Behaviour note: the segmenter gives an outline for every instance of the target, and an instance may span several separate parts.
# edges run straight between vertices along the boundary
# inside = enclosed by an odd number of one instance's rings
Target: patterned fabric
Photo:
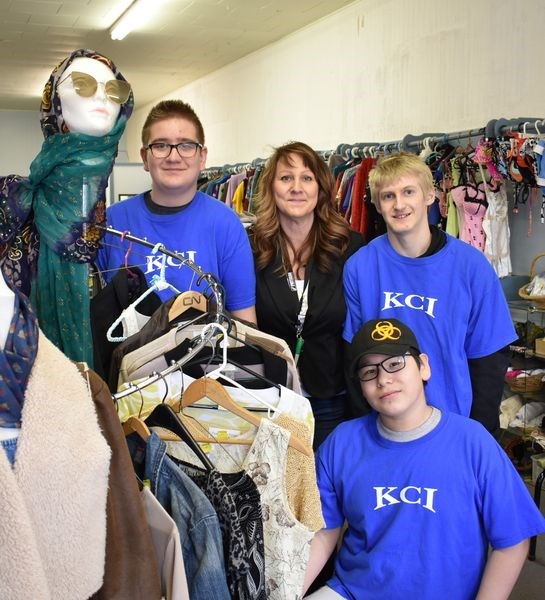
[[[31,214],[31,204],[28,194],[21,193],[28,187],[28,179],[17,175],[10,175],[0,178],[0,259],[5,259],[2,268],[7,280],[11,281],[12,285],[21,290],[26,296],[30,296],[31,283],[35,278],[36,274],[39,238],[34,226],[34,220]]]
[[[251,446],[224,444],[204,444],[203,448],[217,469],[221,470],[223,476],[238,463],[250,476],[257,486],[262,504],[265,550],[266,597],[272,600],[300,599],[314,529],[323,523],[321,512],[318,516],[312,511],[317,493],[316,475],[313,467],[313,490],[310,484],[311,479],[304,469],[294,473],[288,470],[288,453],[298,451],[288,448],[290,432],[263,418]],[[192,463],[196,460],[194,455],[183,442],[166,442],[168,455],[177,459]],[[312,510],[304,513],[307,522],[311,519],[311,524],[304,523],[294,510],[309,504]],[[296,500],[294,508],[288,501],[288,495]],[[304,474],[305,488],[297,478]],[[283,418],[283,423],[287,426],[291,419]],[[219,430],[209,427],[209,431],[218,434]],[[209,411],[228,415],[227,411]],[[293,487],[293,493],[289,494],[288,486]],[[229,434],[228,429],[221,429],[222,433]]]
[[[217,513],[224,543],[224,555],[226,562],[227,579],[231,595],[238,600],[266,600],[265,585],[265,568],[263,526],[260,496],[255,484],[246,473],[230,474],[222,474],[215,470],[205,473],[177,460],[177,463],[205,493]]]
[[[284,477],[289,506],[293,513],[300,522],[313,531],[318,531],[326,526],[322,514],[320,497],[317,482],[314,455],[308,456],[291,447],[288,448],[285,478]],[[304,442],[310,449],[312,446],[312,438],[309,430],[305,423],[294,418],[287,414],[283,413],[274,418],[274,423],[282,427]]]
[[[88,265],[96,256],[100,235],[96,225],[105,222],[105,189],[117,152],[117,146],[133,107],[133,94],[121,108],[116,124],[109,134],[101,137],[69,132],[63,119],[57,85],[65,70],[75,58],[86,57],[105,63],[119,79],[124,79],[113,63],[105,57],[91,50],[78,49],[54,69],[44,89],[41,107],[41,126],[45,139],[40,152],[31,164],[29,179],[12,176],[3,179],[0,188],[0,243],[8,245],[3,271],[14,285],[30,296],[44,333],[66,354],[71,358],[92,363],[92,343],[89,321]]]
[[[21,427],[21,414],[27,382],[37,353],[38,343],[38,328],[36,319],[28,301],[23,295],[15,291],[14,313],[5,345],[4,350],[0,352],[0,427]]]
[[[305,572],[310,554],[310,546],[314,533],[296,520],[287,502],[284,479],[290,433],[266,419],[262,419],[255,439],[244,462],[244,468],[256,484],[261,496],[265,543],[266,577],[267,597],[271,600],[301,599]]]

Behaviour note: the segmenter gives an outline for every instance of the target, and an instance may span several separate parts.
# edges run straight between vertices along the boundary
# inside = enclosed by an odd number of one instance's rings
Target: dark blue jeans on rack
[[[330,398],[324,399],[313,397],[308,398],[310,402],[315,420],[315,430],[313,446],[315,452],[321,444],[326,438],[335,428],[339,424],[347,419],[347,398],[346,393],[342,393]]]

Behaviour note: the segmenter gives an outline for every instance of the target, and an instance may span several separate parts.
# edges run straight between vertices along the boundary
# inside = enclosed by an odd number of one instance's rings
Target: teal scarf
[[[0,253],[3,259],[2,270],[12,285],[30,297],[41,327],[48,338],[71,359],[92,363],[92,345],[90,322],[89,264],[95,259],[101,234],[97,226],[105,222],[105,191],[117,152],[117,147],[133,108],[133,95],[121,107],[115,126],[109,134],[101,137],[69,132],[62,114],[62,104],[56,88],[66,68],[78,57],[87,57],[104,63],[118,79],[125,79],[111,60],[93,50],[77,49],[54,69],[45,85],[42,98],[40,123],[45,139],[40,152],[31,165],[29,179],[16,176],[0,178]]]
[[[30,166],[29,185],[26,196],[31,200],[35,222],[40,238],[36,284],[32,288],[31,299],[41,327],[48,338],[70,358],[92,364],[92,340],[90,326],[89,257],[96,254],[100,235],[94,224],[104,222],[103,212],[106,177],[111,171],[117,152],[118,142],[125,128],[126,119],[121,114],[109,135],[96,137],[78,133],[67,133],[52,135],[45,139],[41,151]]]

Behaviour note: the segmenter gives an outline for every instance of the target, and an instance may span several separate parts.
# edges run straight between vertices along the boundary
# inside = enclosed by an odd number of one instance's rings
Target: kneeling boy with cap
[[[359,378],[363,394],[373,410],[372,414],[340,424],[317,452],[317,474],[326,528],[317,533],[313,541],[306,581],[308,587],[339,541],[345,521],[347,525],[336,559],[334,575],[326,586],[308,597],[313,599],[346,598],[360,600],[404,598],[464,600],[507,599],[516,581],[527,553],[528,538],[545,531],[545,519],[538,510],[522,480],[502,449],[480,423],[459,415],[440,411],[426,402],[425,383],[431,375],[428,357],[421,352],[413,332],[397,319],[367,321],[354,337],[350,349],[351,373]]]

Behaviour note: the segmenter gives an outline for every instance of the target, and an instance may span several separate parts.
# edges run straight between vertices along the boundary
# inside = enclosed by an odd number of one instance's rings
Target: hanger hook
[[[169,388],[168,384],[163,373],[161,372],[155,372],[151,374],[157,376],[163,381],[165,389],[163,397],[160,404],[164,404],[168,396]]]
[[[539,119],[535,121],[534,126],[539,137],[541,134],[541,133],[538,127]]]
[[[165,280],[166,258],[166,254],[163,253],[159,275],[160,280],[164,282]],[[155,245],[150,252],[153,254],[157,254],[160,250],[162,247],[162,243],[160,242],[156,244]]]
[[[200,335],[203,342],[206,334],[210,331],[215,331],[219,330],[223,334],[222,353],[222,364],[218,368],[213,371],[220,372],[226,367],[227,363],[227,332],[226,328],[222,325],[218,323],[209,323],[203,327]]]
[[[526,126],[530,124],[527,120],[523,125],[523,135],[526,139],[527,135],[527,133]]]
[[[140,387],[137,387],[137,389],[140,395],[141,401],[139,410],[138,414],[138,418],[140,418],[144,407],[144,397],[142,391]]]

